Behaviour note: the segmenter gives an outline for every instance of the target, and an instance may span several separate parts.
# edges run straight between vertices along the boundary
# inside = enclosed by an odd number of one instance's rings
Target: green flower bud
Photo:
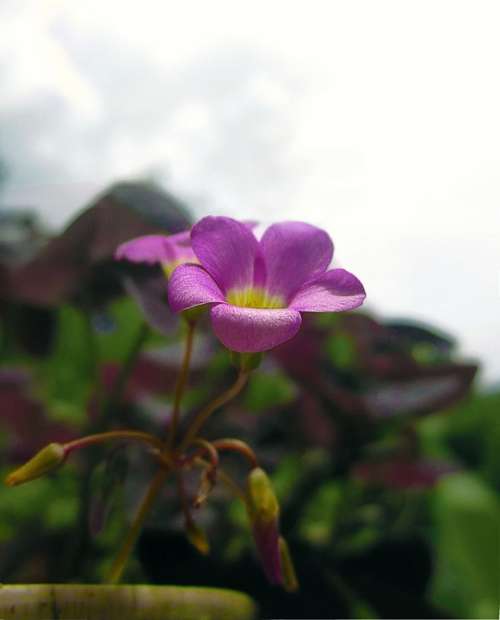
[[[262,468],[254,468],[250,473],[247,480],[247,509],[252,528],[252,532],[258,554],[267,577],[271,584],[283,584],[283,579],[279,546],[279,504],[270,480]]]
[[[61,444],[55,443],[51,443],[38,452],[35,456],[26,463],[11,473],[6,477],[5,482],[8,486],[15,486],[24,483],[42,476],[58,468],[65,461],[65,449]]]
[[[247,494],[249,514],[252,521],[263,522],[268,523],[272,521],[276,521],[279,517],[279,504],[270,479],[262,468],[257,467],[251,470],[247,480]]]
[[[294,566],[287,542],[281,535],[279,541],[279,549],[283,582],[284,589],[289,592],[294,592],[299,589],[299,585]]]

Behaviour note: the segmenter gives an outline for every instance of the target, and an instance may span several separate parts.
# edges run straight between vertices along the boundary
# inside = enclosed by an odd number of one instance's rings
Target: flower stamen
[[[228,303],[236,306],[248,308],[259,308],[274,309],[283,308],[286,306],[285,301],[280,295],[272,295],[264,289],[259,287],[247,287],[242,289],[233,289],[228,292],[226,296]]]

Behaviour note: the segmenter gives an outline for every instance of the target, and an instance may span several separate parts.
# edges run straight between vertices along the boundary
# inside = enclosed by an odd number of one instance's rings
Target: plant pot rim
[[[140,584],[0,584],[0,619],[5,620],[90,620],[253,620],[257,617],[257,607],[251,598],[245,593],[227,589],[199,586],[155,585]]]

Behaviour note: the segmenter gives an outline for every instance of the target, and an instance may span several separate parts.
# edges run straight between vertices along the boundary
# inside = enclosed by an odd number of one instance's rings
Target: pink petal
[[[265,232],[260,243],[267,270],[267,280],[266,288],[272,295],[281,295],[286,301],[306,282],[323,273],[329,266],[333,256],[333,244],[328,234],[324,231],[314,226],[300,222],[285,222],[270,226]]]
[[[351,273],[343,269],[333,269],[302,286],[289,303],[289,307],[299,311],[316,312],[333,312],[351,310],[361,305],[366,297],[364,288],[360,281]]]
[[[211,309],[212,325],[215,333],[225,346],[231,350],[239,352],[259,352],[268,350],[290,339],[298,332],[301,322],[300,313],[294,310],[284,309],[262,309],[238,307],[227,304],[218,304]]]
[[[134,262],[153,264],[160,263],[167,263],[175,260],[176,256],[175,249],[168,236],[162,235],[148,235],[133,239],[122,244],[115,250],[115,258],[119,260],[126,260]]]
[[[174,249],[176,261],[181,259],[187,262],[198,262],[195,254],[192,248],[190,234],[191,236],[191,230],[186,230],[168,237],[169,242],[171,243]]]
[[[175,312],[179,312],[197,306],[209,303],[224,302],[224,296],[217,285],[212,278],[201,266],[192,264],[184,264],[177,267],[170,278],[168,284],[168,299],[170,307]]]
[[[203,266],[217,283],[224,293],[233,288],[244,288],[253,284],[254,278],[255,262],[259,259],[260,251],[258,242],[248,226],[231,218],[210,216],[202,219],[193,227],[191,234],[191,242],[195,253]]]

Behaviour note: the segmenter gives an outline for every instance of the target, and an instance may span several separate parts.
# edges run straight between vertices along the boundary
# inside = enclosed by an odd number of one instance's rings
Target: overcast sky
[[[483,381],[500,380],[500,158],[499,1],[410,1],[238,1],[129,2],[125,0],[47,1],[1,0],[0,5],[0,155],[8,164],[9,180],[0,199],[0,205],[39,207],[48,223],[60,227],[102,186],[125,176],[153,174],[190,203],[199,215],[217,213],[269,221],[288,219],[307,220],[328,229],[335,242],[337,261],[360,277],[366,286],[370,308],[384,317],[412,317],[430,322],[460,338],[463,354],[484,360]]]

